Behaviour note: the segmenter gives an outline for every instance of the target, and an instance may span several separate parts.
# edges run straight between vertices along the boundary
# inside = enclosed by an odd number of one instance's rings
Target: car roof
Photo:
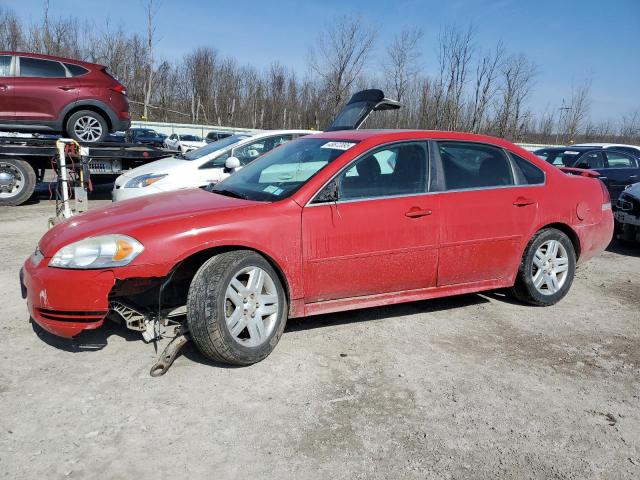
[[[565,146],[561,147],[544,147],[535,151],[548,151],[557,152],[568,151],[583,152],[595,150],[602,150],[603,148],[599,146]]]
[[[68,63],[77,64],[83,66],[97,68],[106,68],[103,65],[70,58],[50,55],[29,52],[13,51],[0,51],[0,55],[23,56],[51,60]]]
[[[275,135],[294,134],[300,134],[307,135],[317,133],[317,131],[309,130],[263,130],[265,131],[245,132],[238,132],[234,134],[239,135],[249,135],[251,139],[256,139]]]
[[[608,148],[623,147],[632,148],[636,149],[640,151],[640,146],[628,144],[608,143],[581,143],[583,144],[578,144],[575,146],[580,147],[597,147]]]

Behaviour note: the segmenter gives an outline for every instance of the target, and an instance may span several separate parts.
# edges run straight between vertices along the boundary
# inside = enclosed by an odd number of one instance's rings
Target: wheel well
[[[112,124],[110,119],[106,112],[102,109],[98,107],[91,105],[81,105],[71,109],[64,117],[62,126],[63,130],[66,130],[67,123],[70,117],[75,113],[82,110],[88,110],[100,114],[107,124],[110,131],[112,128]]]
[[[540,230],[547,228],[553,228],[561,231],[567,235],[571,241],[575,251],[576,257],[576,261],[580,256],[580,241],[578,236],[576,233],[569,225],[561,223],[554,223],[543,226]]]
[[[288,301],[290,298],[289,284],[281,268],[271,257],[260,251],[242,246],[225,246],[223,247],[216,247],[199,251],[184,259],[175,267],[169,275],[170,280],[166,287],[167,290],[171,290],[174,298],[182,300],[186,303],[186,299],[191,281],[198,269],[209,259],[215,255],[230,251],[245,250],[254,252],[264,257],[275,270],[284,288]]]

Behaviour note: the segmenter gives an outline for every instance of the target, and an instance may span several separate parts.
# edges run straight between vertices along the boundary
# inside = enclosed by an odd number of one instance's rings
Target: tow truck
[[[53,136],[41,137],[30,135],[9,134],[0,132],[0,206],[16,206],[27,202],[32,196],[38,183],[44,182],[46,172],[51,169],[57,177],[59,173],[57,161],[59,152],[56,143],[59,139]],[[78,172],[85,163],[86,176],[90,176],[89,189],[92,183],[109,183],[124,171],[172,155],[176,152],[147,145],[123,142],[105,142],[80,145],[84,162],[73,162],[73,156],[70,156],[71,164],[66,166]]]

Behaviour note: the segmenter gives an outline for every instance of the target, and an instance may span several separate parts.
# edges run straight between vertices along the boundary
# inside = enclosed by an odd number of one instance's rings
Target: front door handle
[[[75,89],[75,87],[73,86],[60,86],[62,87],[57,87],[60,89],[65,91],[69,91]]]
[[[0,84],[0,91],[4,91],[8,89],[9,88],[8,85],[6,85]]]
[[[410,210],[405,213],[405,217],[406,216],[410,218],[417,218],[430,215],[432,214],[432,210],[430,209],[422,209],[418,207],[412,207]]]
[[[535,203],[536,203],[535,200],[529,198],[523,197],[518,197],[513,203],[513,205],[519,207],[531,205]]]

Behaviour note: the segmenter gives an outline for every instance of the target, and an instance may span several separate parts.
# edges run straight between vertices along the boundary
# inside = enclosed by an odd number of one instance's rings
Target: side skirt
[[[310,303],[304,305],[304,315],[309,316],[364,308],[368,308],[414,301],[471,293],[509,287],[513,285],[512,279],[500,279],[494,280],[452,285],[441,287],[432,287],[401,292],[387,293]]]

